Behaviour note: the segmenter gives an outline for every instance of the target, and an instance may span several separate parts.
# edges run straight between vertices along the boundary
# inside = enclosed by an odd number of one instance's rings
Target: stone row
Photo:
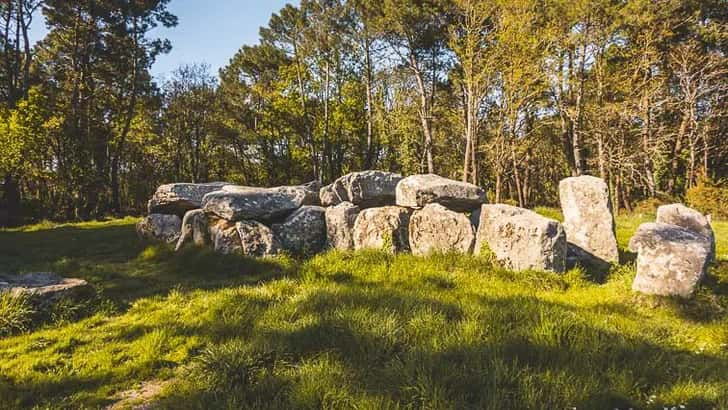
[[[140,237],[177,244],[177,250],[190,241],[199,246],[211,246],[220,253],[237,253],[252,256],[266,256],[285,252],[309,256],[329,248],[345,250],[376,248],[394,252],[411,252],[416,255],[427,255],[434,252],[487,253],[511,270],[536,270],[561,272],[573,264],[607,269],[620,261],[608,186],[604,180],[590,176],[565,178],[558,187],[564,220],[563,224],[526,209],[500,204],[485,204],[485,192],[477,186],[431,174],[405,177],[395,173],[380,171],[364,171],[346,174],[324,188],[315,183],[269,188],[246,187],[223,183],[197,184],[171,184],[160,186],[149,202],[149,215],[137,225]],[[659,209],[657,225],[642,225],[630,244],[630,249],[639,254],[634,289],[647,293],[689,295],[707,268],[707,263],[699,264],[715,253],[714,237],[708,221],[698,212],[677,204]],[[706,238],[707,256],[702,254],[700,238]],[[673,261],[697,259],[695,263],[681,265]],[[693,279],[682,281],[675,277]]]

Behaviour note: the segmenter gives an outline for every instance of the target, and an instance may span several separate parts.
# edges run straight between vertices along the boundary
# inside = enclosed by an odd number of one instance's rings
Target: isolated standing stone
[[[299,187],[259,188],[227,186],[222,190],[209,193],[203,199],[203,208],[206,213],[215,215],[223,219],[230,221],[250,220],[271,221],[284,218],[303,205],[307,197],[306,189]]]
[[[449,179],[433,174],[411,175],[403,179],[396,185],[396,205],[414,208],[421,208],[430,203],[438,203],[452,210],[465,212],[473,210],[485,202],[485,192],[477,186],[469,183]]]
[[[187,212],[182,220],[181,230],[181,234],[177,242],[176,249],[177,250],[181,249],[186,242],[191,239],[196,246],[204,246],[210,243],[209,230],[208,226],[209,220],[203,210],[199,209],[195,209]]]
[[[657,212],[656,223],[662,223],[676,225],[684,228],[706,237],[709,241],[711,245],[711,255],[710,259],[712,260],[716,257],[715,249],[716,251],[715,235],[710,222],[709,218],[698,211],[681,204],[672,204],[658,207]]]
[[[182,217],[187,211],[201,207],[203,198],[206,194],[220,189],[228,183],[220,182],[214,182],[201,184],[189,183],[176,183],[160,185],[148,203],[148,214],[174,214]]]
[[[506,268],[518,271],[525,270],[536,270],[560,272],[565,271],[565,266],[567,247],[566,236],[563,228],[559,222],[542,216],[530,210],[502,204],[483,205],[479,211],[473,214],[473,218],[477,219],[478,226],[475,253],[480,254],[487,251],[492,252],[498,261],[502,263]]]
[[[628,245],[631,252],[637,252],[637,272],[631,289],[644,293],[658,295],[688,297],[692,295],[696,286],[703,277],[710,261],[711,249],[711,242],[704,236],[682,227],[676,225],[660,223],[645,223],[640,226]]]
[[[375,208],[365,209],[359,213],[354,226],[354,241],[355,249],[382,249],[394,253],[407,251],[410,249],[409,240],[409,230],[410,210],[406,208],[394,206],[386,206]]]
[[[282,223],[273,225],[272,228],[275,236],[284,250],[295,254],[310,255],[320,252],[325,247],[326,241],[326,235],[325,212],[324,208],[316,206],[303,206],[292,214]]]
[[[326,208],[325,214],[327,235],[327,242],[330,247],[342,250],[349,250],[354,249],[353,233],[355,222],[360,211],[359,207],[349,202],[343,202],[338,205]]]
[[[412,253],[418,256],[424,256],[434,253],[444,253],[449,252],[468,253],[472,251],[475,240],[475,232],[470,220],[466,215],[450,210],[439,204],[428,204],[421,209],[413,212],[409,224],[409,241]]]
[[[569,246],[569,253],[575,255],[579,260],[589,263],[616,263],[620,260],[615,233],[615,227],[608,187],[605,181],[599,178],[591,176],[569,177],[561,181],[559,186],[560,200],[564,218],[563,225]]]
[[[235,223],[222,219],[215,221],[210,225],[210,235],[214,250],[219,253],[227,255],[234,254],[242,254],[242,245],[240,236]]]
[[[259,257],[274,255],[279,253],[281,248],[273,233],[272,229],[256,221],[240,221],[236,223],[236,228],[240,238],[242,251],[244,255]]]
[[[150,214],[137,223],[136,228],[137,233],[140,239],[152,241],[159,241],[167,243],[173,243],[177,242],[180,236],[182,220],[177,215],[157,214]]]

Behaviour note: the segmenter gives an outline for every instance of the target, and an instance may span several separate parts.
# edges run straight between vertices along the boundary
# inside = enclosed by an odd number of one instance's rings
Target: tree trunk
[[[11,175],[5,175],[3,187],[4,197],[7,207],[7,225],[12,227],[20,225],[22,221],[21,210],[21,195],[19,182]]]
[[[414,72],[420,96],[420,118],[423,129],[424,137],[424,156],[426,161],[428,173],[434,173],[434,164],[432,152],[432,147],[433,143],[431,131],[430,114],[430,108],[428,102],[427,90],[426,90],[422,74],[417,65],[414,55],[410,55],[410,64]]]

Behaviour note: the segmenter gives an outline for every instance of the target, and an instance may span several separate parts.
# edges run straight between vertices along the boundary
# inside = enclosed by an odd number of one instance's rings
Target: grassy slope
[[[720,263],[692,302],[635,295],[629,290],[634,271],[630,265],[613,269],[605,283],[593,283],[587,273],[576,270],[560,275],[533,272],[511,273],[469,256],[443,255],[423,259],[406,255],[390,256],[375,252],[330,253],[302,262],[290,259],[258,260],[220,256],[191,248],[176,256],[165,246],[144,247],[133,235],[133,218],[105,223],[76,224],[58,227],[39,226],[0,233],[0,268],[7,271],[51,270],[88,279],[105,299],[94,315],[78,322],[62,321],[23,335],[0,339],[0,407],[98,407],[113,403],[112,397],[145,381],[171,380],[157,400],[160,407],[215,408],[350,408],[580,408],[664,408],[683,404],[690,408],[728,408],[728,222],[716,222]],[[645,216],[619,217],[618,237],[622,247]]]

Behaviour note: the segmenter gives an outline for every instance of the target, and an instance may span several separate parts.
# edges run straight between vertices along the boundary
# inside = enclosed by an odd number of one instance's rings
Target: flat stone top
[[[60,292],[83,286],[89,285],[85,280],[73,278],[65,278],[53,273],[45,272],[32,273],[20,275],[16,275],[0,274],[0,292],[5,291],[9,291],[13,293],[24,293],[43,294]]]

